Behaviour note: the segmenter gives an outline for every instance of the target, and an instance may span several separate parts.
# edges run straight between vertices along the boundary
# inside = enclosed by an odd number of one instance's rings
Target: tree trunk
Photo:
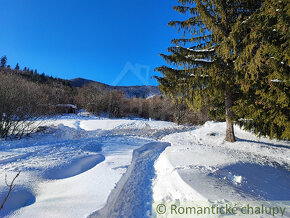
[[[233,120],[232,103],[232,95],[230,89],[226,88],[225,106],[226,110],[226,135],[225,140],[229,142],[234,142],[236,141],[234,131],[233,123],[232,118]]]
[[[181,106],[177,103],[175,103],[176,117],[177,125],[179,126],[180,125],[181,117]]]

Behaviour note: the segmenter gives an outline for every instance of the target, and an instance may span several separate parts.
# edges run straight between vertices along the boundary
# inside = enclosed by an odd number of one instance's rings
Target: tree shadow
[[[237,191],[241,193],[251,193],[251,195],[256,198],[262,198],[263,200],[278,201],[290,201],[290,172],[283,168],[279,167],[263,166],[258,164],[248,163],[236,163],[219,169],[215,174],[215,176],[222,177],[229,175],[234,176],[242,176],[242,181],[240,184],[236,184],[234,181],[230,181],[231,185],[234,186]]]
[[[275,146],[275,144],[259,141],[250,140],[246,139],[243,139],[236,137],[236,140],[240,142],[244,142],[251,143],[261,144],[267,146],[273,147],[282,148],[290,149],[290,144],[289,142],[289,146],[280,144],[276,144]]]

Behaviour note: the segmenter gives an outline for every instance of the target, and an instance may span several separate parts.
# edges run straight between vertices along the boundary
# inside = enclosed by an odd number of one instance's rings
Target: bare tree
[[[78,90],[78,93],[76,97],[76,101],[79,107],[83,108],[90,112],[95,113],[99,115],[107,110],[108,104],[107,99],[106,101],[106,96],[109,97],[109,90],[99,87],[96,86],[91,84],[83,87]]]
[[[7,75],[0,73],[0,138],[16,137],[20,138],[25,135],[27,135],[34,131],[37,127],[36,122],[46,111],[41,105],[44,105],[42,91],[41,87],[38,85],[21,78],[14,75]]]

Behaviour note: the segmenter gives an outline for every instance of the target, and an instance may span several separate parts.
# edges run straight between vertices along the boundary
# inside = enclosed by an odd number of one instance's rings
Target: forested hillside
[[[197,113],[192,112],[185,104],[175,104],[168,98],[161,95],[153,95],[160,93],[157,87],[136,86],[130,87],[113,87],[102,83],[81,79],[74,80],[70,81],[45,75],[44,73],[40,74],[36,70],[32,70],[26,67],[21,69],[18,63],[13,70],[7,63],[7,56],[1,57],[0,78],[0,120],[2,120],[0,127],[0,137],[5,138],[12,136],[20,137],[27,135],[36,130],[36,128],[31,128],[36,120],[44,116],[71,111],[69,109],[65,110],[60,108],[73,107],[72,111],[83,109],[97,115],[119,118],[124,117],[138,117],[143,118],[177,122],[179,124],[201,124],[208,120],[207,110]],[[154,94],[149,98],[145,97],[150,94]]]

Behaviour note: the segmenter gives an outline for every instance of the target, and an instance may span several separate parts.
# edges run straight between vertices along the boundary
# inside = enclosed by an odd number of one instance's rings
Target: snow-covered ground
[[[22,171],[16,182],[16,186],[5,205],[4,210],[0,211],[0,216],[21,217],[85,217],[104,206],[110,193],[125,172],[132,159],[133,150],[156,140],[164,134],[181,129],[174,124],[168,122],[137,120],[115,119],[108,119],[92,117],[74,116],[63,116],[42,121],[41,125],[47,127],[44,131],[34,134],[30,137],[19,140],[7,141],[0,141],[0,200],[4,197],[9,188],[5,185],[5,173],[9,182],[17,172]]]
[[[208,122],[200,127],[191,127],[177,126],[173,123],[157,121],[121,119],[108,119],[96,117],[71,115],[51,118],[43,121],[41,125],[47,127],[30,137],[19,140],[7,141],[0,141],[0,200],[6,194],[5,173],[9,182],[17,172],[22,171],[16,182],[16,186],[6,204],[4,210],[0,211],[0,217],[86,217],[90,215],[94,217],[145,217],[154,215],[154,207],[150,212],[150,203],[157,202],[173,202],[177,200],[181,202],[201,201],[205,202],[222,201],[290,201],[290,143],[286,141],[278,141],[265,138],[259,138],[236,127],[237,142],[229,143],[224,141],[225,133],[225,123]]]
[[[282,141],[270,140],[266,138],[258,138],[252,134],[235,127],[236,132],[237,142],[231,143],[224,141],[226,128],[225,123],[220,123],[208,122],[201,127],[191,131],[180,133],[171,134],[162,138],[162,141],[172,144],[160,156],[155,164],[156,177],[153,183],[153,197],[155,202],[193,202],[202,201],[213,202],[217,200],[221,202],[236,201],[244,202],[259,201],[287,201],[288,211],[290,207],[290,143],[286,141]]]

